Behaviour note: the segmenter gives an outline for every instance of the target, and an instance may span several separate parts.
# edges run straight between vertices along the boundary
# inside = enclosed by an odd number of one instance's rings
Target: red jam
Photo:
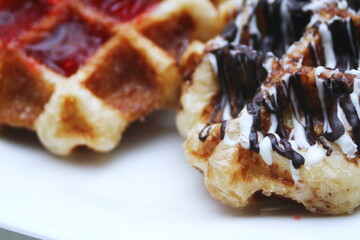
[[[7,0],[5,1],[0,1],[0,40],[5,42],[9,42],[31,27],[34,23],[38,21],[51,9],[53,2],[50,0]]]
[[[160,0],[83,0],[84,2],[89,4],[99,9],[113,17],[122,22],[131,20],[140,14],[148,10],[156,4],[160,2]]]
[[[30,56],[36,59],[40,62],[46,65],[57,72],[65,76],[69,76],[77,72],[78,68],[83,65],[86,61],[97,49],[97,48],[109,38],[109,34],[97,26],[90,25],[86,23],[81,19],[75,16],[73,16],[66,21],[59,23],[53,31],[47,34],[45,38],[37,42],[28,45],[24,47],[25,52]]]

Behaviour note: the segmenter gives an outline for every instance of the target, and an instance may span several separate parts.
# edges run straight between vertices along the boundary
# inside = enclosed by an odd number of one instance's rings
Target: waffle
[[[218,19],[218,10],[214,4],[207,0],[188,1],[184,0],[150,0],[146,1],[134,0],[61,0],[20,0],[12,1],[0,0],[0,125],[29,129],[36,132],[43,145],[55,154],[64,155],[70,154],[77,146],[86,146],[96,151],[103,152],[109,151],[117,145],[126,127],[135,120],[142,119],[155,109],[173,107],[177,104],[182,77],[179,61],[188,44],[192,41],[204,41],[216,35],[222,23]]]
[[[248,0],[242,4],[238,14],[228,25],[221,35],[205,44],[192,45],[183,62],[197,61],[195,69],[188,66],[189,76],[184,86],[177,121],[178,129],[187,140],[184,145],[188,162],[204,174],[204,182],[210,194],[223,203],[239,209],[245,208],[257,199],[258,194],[283,197],[297,202],[313,213],[334,215],[350,213],[360,204],[360,175],[358,147],[360,143],[360,107],[359,103],[360,85],[359,57],[360,35],[359,1],[304,1],[290,0],[286,1]]]

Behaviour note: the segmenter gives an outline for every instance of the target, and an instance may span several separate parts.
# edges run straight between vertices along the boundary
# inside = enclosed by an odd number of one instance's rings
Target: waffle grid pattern
[[[61,1],[49,0],[20,0],[12,2],[0,0],[0,83],[0,124],[10,126],[30,129],[36,131],[41,141],[51,152],[62,155],[68,155],[76,146],[86,146],[100,152],[109,151],[117,145],[125,128],[133,121],[144,117],[155,109],[173,107],[177,104],[182,77],[179,62],[186,47],[193,40],[205,41],[217,33],[220,25],[218,7],[224,3],[215,4],[206,0],[194,0],[140,1],[132,0],[126,1],[66,0]],[[110,2],[117,11],[108,6],[103,5]]]

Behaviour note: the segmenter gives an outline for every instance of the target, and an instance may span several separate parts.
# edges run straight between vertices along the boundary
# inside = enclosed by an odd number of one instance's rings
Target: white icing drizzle
[[[319,31],[321,36],[322,45],[324,50],[325,62],[325,67],[331,68],[335,68],[337,63],[336,56],[335,58],[335,53],[333,47],[333,43],[331,33],[329,30],[328,25],[325,23],[321,23],[319,27]]]
[[[207,56],[209,61],[212,66],[213,70],[215,74],[218,74],[217,60],[215,55],[211,53],[208,53]]]
[[[268,131],[268,133],[275,133],[278,125],[278,122],[275,114],[271,114],[270,117],[270,127]]]
[[[355,157],[355,153],[357,152],[357,145],[353,141],[349,133],[352,129],[346,118],[345,114],[343,110],[338,103],[337,108],[337,116],[340,121],[345,128],[345,132],[339,139],[334,142],[339,145],[343,153],[347,155],[350,159],[351,158]],[[324,89],[323,85],[324,79],[318,77],[325,71],[325,67],[317,67],[315,71],[316,83],[323,113],[324,123],[323,132],[331,133],[332,130],[329,124],[324,97]],[[345,71],[346,74],[351,74],[356,76],[354,80],[354,89],[350,96],[352,102],[357,112],[358,117],[360,118],[360,107],[359,103],[360,83],[359,75],[359,71],[355,70]],[[334,70],[333,74],[338,72],[338,70]]]
[[[332,130],[329,123],[328,116],[326,110],[325,98],[324,93],[324,87],[323,85],[324,79],[320,78],[320,75],[325,72],[325,68],[321,66],[319,67],[317,67],[315,71],[316,84],[320,101],[324,120],[323,130],[324,134],[326,132],[331,133],[332,131]]]
[[[359,119],[360,117],[360,105],[359,101],[360,89],[360,78],[355,78],[354,80],[353,91],[350,95],[351,100],[356,110]]]
[[[321,146],[318,143],[314,145],[309,147],[306,152],[304,157],[305,161],[305,165],[312,165],[317,163],[321,161],[326,157],[326,153],[323,147]]]
[[[290,140],[289,138],[290,141],[293,135],[295,141],[300,148],[302,149],[306,149],[310,147],[310,145],[307,140],[304,126],[305,124],[304,120],[300,118],[298,110],[298,104],[295,98],[295,94],[294,93],[292,88],[291,91],[290,96],[293,108],[292,115],[293,128],[290,134]]]
[[[272,96],[273,95],[276,101],[277,99],[276,100],[277,96],[277,93],[276,86],[274,85],[267,86],[264,84],[261,85],[261,89],[263,96],[270,95],[268,96]]]
[[[224,120],[230,120],[232,119],[231,110],[230,103],[227,101],[224,108],[222,116],[223,121]]]
[[[215,48],[220,48],[225,46],[229,44],[228,43],[223,37],[219,36],[217,36],[217,37],[209,41],[209,45],[212,46],[217,47]]]
[[[233,42],[235,43],[239,43],[241,39],[242,29],[242,14],[238,14],[235,21],[235,25],[237,29],[236,37],[235,38]]]
[[[257,26],[256,14],[254,14],[254,12],[258,3],[258,0],[251,0],[247,2],[247,8],[243,9],[246,11],[240,12],[237,16],[235,21],[235,25],[237,28],[237,33],[233,43],[237,44],[241,41],[241,37],[244,23],[244,20],[247,20],[249,23],[249,33],[255,35],[260,38],[261,37],[261,33]],[[243,15],[244,16],[246,17],[244,19]]]
[[[320,20],[320,15],[318,14],[314,14],[311,18],[309,23],[308,26],[312,26],[317,22]]]
[[[283,0],[281,3],[280,9],[281,11],[281,25],[282,33],[285,41],[285,49],[287,49],[289,48],[288,39],[288,34],[287,34],[289,25],[291,28],[293,24],[289,24],[287,23],[291,23],[291,17],[288,8],[288,0]]]
[[[347,154],[347,157],[350,158],[354,158],[357,151],[357,146],[353,141],[351,137],[346,133],[344,133],[340,138],[335,141],[336,144],[339,145],[343,153]]]
[[[347,9],[348,8],[348,4],[346,0],[340,0],[337,5],[338,5],[338,8],[341,9]]]
[[[353,37],[353,34],[351,28],[351,20],[349,16],[346,20],[347,31],[349,36],[352,50],[353,53],[357,52],[356,51],[356,49],[354,41],[352,41]],[[350,65],[349,65],[350,63],[348,62],[347,70],[350,70]]]
[[[293,166],[292,161],[289,161],[289,163],[291,174],[295,184],[299,183],[300,177],[299,169],[297,169]],[[292,149],[293,149],[300,154],[302,154],[297,151],[298,147],[296,143],[297,142],[291,141],[289,141],[291,145]]]
[[[288,141],[291,145],[292,149],[303,156],[307,166],[319,163],[326,157],[326,151],[322,145],[318,143],[311,146],[307,140],[305,128],[305,119],[299,113],[297,100],[293,89],[291,89],[290,98],[293,107],[292,116],[293,129],[290,133]],[[325,97],[325,92],[323,84],[325,80],[319,76],[327,70],[325,68],[336,68],[337,62],[333,46],[333,41],[329,25],[327,25],[338,19],[345,20],[335,16],[331,21],[319,23],[319,31],[324,52],[325,62],[326,67],[319,66],[315,70],[316,85],[321,105],[324,120],[323,133],[330,133],[333,131],[329,123],[329,118],[326,110]],[[250,134],[253,121],[253,116],[248,113],[246,104],[237,118],[233,120],[226,128],[223,143],[232,147],[240,144],[243,149],[250,149]],[[337,116],[345,128],[345,133],[334,142],[339,145],[343,153],[350,158],[354,158],[358,148],[349,134],[352,129],[346,118],[345,113],[338,102],[337,110]],[[273,165],[273,158],[272,153],[273,149],[270,137],[258,133],[259,139],[259,153],[266,164]],[[346,73],[356,75],[354,82],[354,91],[350,95],[351,100],[357,112],[358,117],[360,118],[360,105],[359,101],[360,89],[360,72],[356,70],[351,70],[348,65]],[[280,7],[281,13],[281,29],[284,35],[286,48],[288,48],[287,34],[285,34],[289,29],[288,23],[292,21],[288,9],[288,0],[283,0]],[[261,33],[257,25],[257,18],[250,7],[246,10],[251,11],[249,25],[249,33],[261,39]],[[280,137],[275,133],[278,126],[277,116],[273,112],[270,116],[270,126],[268,132],[274,135],[280,148],[285,148],[280,142]],[[239,43],[241,39],[242,29],[244,20],[241,13],[236,17],[235,24],[237,31],[236,36],[233,43]],[[321,7],[329,1],[315,0],[303,7],[302,11],[310,11],[317,12]],[[267,86],[263,83],[260,88],[264,96],[274,96],[276,102],[277,92],[276,85]],[[267,59],[264,61],[263,66],[270,76],[274,62],[273,53],[267,55]],[[296,184],[300,179],[300,174],[299,169],[294,168],[292,161],[289,161],[292,178]],[[230,103],[227,101],[224,107],[223,114],[223,120],[232,120]],[[208,53],[208,59],[212,66],[216,75],[218,73],[217,60],[214,54]],[[221,37],[218,37],[211,42],[220,47],[230,43]],[[346,17],[347,30],[350,38],[352,38],[351,23],[351,19]],[[339,9],[344,9],[348,8],[348,3],[344,0],[339,0],[338,5]],[[310,25],[320,20],[320,14],[314,14],[309,24]],[[290,74],[288,73],[284,75],[282,80],[287,84],[289,80]],[[233,135],[234,129],[240,128],[238,136]],[[351,40],[351,46],[353,53],[357,48]],[[211,127],[206,127],[203,134],[211,130]],[[270,4],[275,3],[275,0],[266,0]],[[230,136],[230,131],[235,138],[234,140]],[[313,40],[310,44],[315,48]],[[334,70],[333,74],[338,72],[338,70]],[[302,65],[302,61],[297,64]]]
[[[262,138],[264,139],[259,143],[259,153],[266,164],[271,165],[273,164],[272,151],[272,146],[270,138],[266,136],[266,137]]]
[[[211,126],[206,126],[205,129],[204,127],[200,133],[200,137],[203,138],[207,135],[207,133],[211,131],[212,126],[210,125]]]
[[[300,179],[300,174],[299,169],[295,169],[291,161],[289,161],[290,168],[291,174],[295,184],[299,184],[298,183]]]
[[[228,120],[232,119],[230,103],[226,100],[225,106],[222,115],[222,119],[224,120]],[[218,69],[216,56],[214,54],[210,53],[207,54],[208,59],[211,64],[215,74],[218,74]]]
[[[253,119],[252,115],[249,114],[247,110],[247,106],[245,106],[240,113],[238,118],[233,120],[238,122],[240,130],[237,139],[232,139],[229,135],[229,131],[231,131],[228,126],[226,129],[225,135],[223,140],[226,145],[231,146],[235,146],[239,144],[245,149],[249,149],[250,147],[249,135],[250,135]]]
[[[313,1],[308,4],[304,6],[303,7],[302,9],[304,12],[309,11],[315,11],[313,12],[317,11],[323,7],[324,3],[324,1]]]
[[[338,108],[337,115],[340,121],[343,125],[345,129],[345,131],[343,135],[338,139],[334,142],[339,145],[343,153],[347,155],[348,158],[354,158],[357,151],[357,146],[353,141],[351,137],[348,132],[348,131],[352,129],[346,118],[345,114],[338,102],[337,110]]]
[[[266,60],[262,63],[264,64],[262,64],[264,68],[265,68],[268,73],[268,76],[270,76],[272,71],[272,68],[275,57],[272,53],[267,53]]]
[[[348,74],[356,76],[356,78],[360,78],[360,71],[355,69],[353,69],[345,71],[345,74]]]
[[[254,13],[251,17],[249,25],[249,33],[252,35],[256,35],[260,40],[261,36],[261,33],[259,29],[258,29],[256,16]],[[249,44],[252,45],[252,43]],[[252,38],[251,39],[252,41]]]

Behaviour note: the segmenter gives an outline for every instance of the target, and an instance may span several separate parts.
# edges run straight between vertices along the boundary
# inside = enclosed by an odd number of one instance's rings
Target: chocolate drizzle
[[[230,107],[231,118],[235,118],[244,106],[246,101],[247,100],[253,97],[257,89],[266,77],[266,71],[262,66],[264,57],[261,55],[245,46],[240,45],[235,48],[229,45],[226,46],[211,52],[215,57],[218,71],[217,74],[221,89],[221,97],[217,102],[213,116],[210,123],[220,122],[224,120],[229,120],[224,118],[224,110],[228,103]]]
[[[289,91],[285,85],[284,90],[285,98],[284,96],[285,102],[284,100],[281,104],[277,101],[274,99],[280,99],[280,90],[279,85],[275,86],[277,90],[276,92],[276,96],[267,94],[264,99],[263,104],[268,112],[274,114],[278,123],[277,127],[276,132],[281,138],[286,138],[288,137],[286,132],[283,126],[283,113],[289,102],[289,97],[288,93]]]
[[[251,127],[249,138],[250,144],[250,150],[254,151],[258,153],[259,153],[258,131],[262,130],[261,117],[261,107],[263,100],[263,96],[261,92],[262,91],[258,91],[254,98],[253,97],[252,101],[249,101],[247,105],[247,109],[248,113],[252,116],[253,120]]]
[[[330,141],[334,141],[338,139],[345,133],[345,129],[343,124],[338,117],[339,105],[343,111],[347,121],[352,128],[356,145],[360,146],[360,121],[355,107],[350,99],[350,95],[353,90],[347,86],[341,78],[337,78],[331,79],[331,78],[323,82],[324,89],[326,94],[330,101],[330,103],[328,107],[329,121],[332,132],[329,133],[327,132],[323,134],[326,139]]]
[[[346,85],[339,79],[327,79],[329,80],[323,82],[323,84],[326,96],[328,99],[327,109],[327,113],[329,117],[329,123],[332,130],[331,132],[326,132],[323,134],[326,139],[332,142],[336,141],[338,139],[345,133],[345,129],[342,123],[339,119],[337,115],[338,111],[338,107],[339,99],[345,95],[349,95],[346,92]]]
[[[293,150],[291,145],[287,140],[282,138],[279,142],[277,140],[275,135],[273,134],[268,134],[265,136],[269,137],[272,145],[272,148],[279,154],[287,158],[292,160],[292,164],[295,169],[297,169],[301,167],[301,165],[303,165],[305,161],[303,157],[298,153],[294,150]],[[280,145],[280,144],[283,146],[282,148]]]
[[[225,132],[228,122],[228,120],[227,122],[226,120],[222,122],[220,129],[220,139],[223,140],[225,136]]]
[[[316,66],[323,65],[333,68],[337,68],[341,71],[356,69],[359,67],[359,47],[360,43],[358,34],[354,26],[353,20],[349,18],[345,19],[335,18],[328,23],[318,23],[317,25],[318,29],[321,24],[326,24],[327,27],[330,34],[330,41],[332,41],[331,47],[324,45],[322,46],[325,58],[326,51],[333,51],[335,59],[331,59],[331,63],[327,62],[326,58],[324,59],[318,56],[316,49],[318,47],[313,44],[309,44],[308,47],[310,52],[310,56],[312,61],[312,66]],[[336,61],[336,63],[332,63],[332,61]]]
[[[259,87],[254,97],[246,102],[246,107],[248,114],[252,116],[252,123],[250,128],[249,141],[250,145],[249,149],[255,152],[260,153],[258,134],[260,133],[265,137],[270,137],[272,148],[279,154],[291,160],[294,168],[297,169],[303,165],[305,161],[302,155],[297,152],[292,146],[291,141],[296,141],[295,136],[291,136],[286,129],[286,124],[284,124],[284,114],[285,110],[290,108],[294,117],[293,121],[297,121],[304,130],[309,147],[319,143],[327,150],[326,155],[330,155],[332,151],[326,140],[333,142],[340,138],[345,132],[345,128],[342,122],[338,117],[339,106],[343,110],[347,120],[352,128],[356,144],[360,145],[360,121],[358,117],[356,109],[351,100],[350,95],[352,91],[341,78],[327,78],[323,83],[325,96],[328,101],[327,108],[327,113],[329,117],[329,122],[332,132],[326,132],[319,136],[315,133],[314,126],[314,108],[309,103],[304,87],[301,83],[301,76],[298,71],[287,78],[289,79],[267,86],[267,83],[263,83],[263,88],[275,87],[276,91],[271,96],[268,92],[263,93]],[[277,121],[277,127],[275,133],[268,132],[263,128],[261,115],[263,107],[269,114],[275,114]],[[227,121],[221,124],[221,140],[226,133]]]
[[[301,84],[300,76],[299,73],[296,73],[290,77],[289,82],[292,86],[295,93],[303,114],[305,121],[305,125],[304,127],[307,140],[310,145],[315,145],[317,138],[316,140],[316,135],[314,129],[313,119],[311,110],[306,98],[305,92]],[[295,103],[291,103],[293,104],[297,104],[296,101]]]
[[[266,80],[268,73],[262,65],[268,65],[267,61],[270,56],[265,57],[265,53],[272,52],[278,57],[282,56],[290,45],[300,39],[311,17],[312,12],[303,10],[305,5],[312,2],[308,0],[289,0],[285,1],[277,0],[271,1],[261,0],[250,15],[249,23],[243,29],[239,29],[234,21],[228,25],[221,35],[220,47],[209,52],[217,62],[213,61],[221,91],[217,99],[211,119],[199,135],[200,141],[205,141],[210,133],[211,124],[221,122],[220,133],[220,138],[226,140],[226,130],[230,120],[237,117],[241,111],[246,111],[243,119],[239,116],[239,121],[248,120],[250,114],[252,121],[250,125],[244,124],[240,126],[248,129],[239,131],[249,132],[248,139],[230,140],[231,144],[239,142],[242,146],[260,154],[260,141],[267,137],[270,139],[272,149],[281,155],[291,160],[294,168],[298,170],[304,163],[306,159],[296,150],[307,149],[316,145],[322,146],[326,151],[326,155],[330,156],[333,151],[329,143],[336,141],[349,132],[349,125],[352,129],[351,137],[340,140],[350,143],[353,136],[356,145],[360,147],[360,121],[353,98],[353,85],[348,83],[355,80],[347,74],[340,74],[322,79],[321,88],[317,91],[323,91],[324,99],[318,100],[326,102],[323,121],[330,126],[321,133],[315,131],[314,120],[321,120],[321,112],[318,107],[313,105],[312,91],[306,91],[316,86],[308,86],[309,82],[302,82],[302,77],[309,79],[309,70],[302,70],[284,74],[281,81]],[[344,19],[335,18],[327,23],[329,33],[336,61],[336,67],[342,71],[357,68],[359,64],[359,41],[353,22],[350,18]],[[311,41],[308,45],[310,56],[313,66],[321,65],[323,60],[318,56],[315,43]],[[267,130],[265,120],[264,113],[270,114],[271,125]],[[283,119],[289,117],[292,113],[292,125]],[[245,43],[250,46],[241,45]]]
[[[230,42],[234,42],[237,34],[239,30],[238,30],[237,26],[236,26],[234,21],[228,23],[225,29],[222,31],[221,36],[230,43]],[[239,43],[234,43],[237,44]]]
[[[257,27],[260,33],[261,34],[251,34],[250,39],[250,44],[254,49],[263,53],[272,52],[278,57],[281,57],[286,51],[289,46],[296,41],[299,40],[305,29],[306,25],[310,22],[311,12],[307,11],[303,11],[303,7],[311,1],[294,0],[284,1],[280,0],[276,0],[272,3],[266,0],[261,0],[257,6],[253,15],[252,18],[256,18]],[[247,26],[250,28],[253,26]],[[286,6],[282,5],[286,4]]]
[[[310,50],[310,55],[312,63],[311,67],[312,66],[317,66],[321,65],[321,62],[319,57],[316,51],[316,49],[313,43],[309,43],[308,46],[309,52]]]
[[[251,46],[255,50],[264,54],[272,51],[277,57],[281,57],[286,51],[290,45],[301,38],[306,26],[310,21],[312,13],[309,11],[304,11],[303,7],[312,1],[308,0],[290,0],[286,1],[278,0],[271,2],[267,0],[260,0],[256,7],[251,11],[253,11],[250,15],[249,24],[243,27],[244,29],[238,29],[234,21],[229,23],[221,35],[225,39],[229,42],[235,45],[244,44]],[[236,39],[236,35],[240,32],[244,31],[249,31],[249,39],[245,39],[243,35]]]
[[[200,131],[199,136],[199,140],[203,142],[207,141],[206,140],[210,134],[210,132],[211,128],[209,124],[208,124]]]
[[[349,4],[350,8],[354,9],[355,11],[359,11],[360,7],[360,1],[358,0],[347,0],[348,4]]]
[[[333,41],[333,47],[337,61],[336,68],[339,68],[340,71],[343,71],[353,69],[357,69],[359,65],[359,47],[358,38],[354,26],[352,19],[347,20],[343,20],[337,19],[332,22],[329,26],[331,33]]]
[[[360,121],[358,117],[357,112],[348,94],[344,95],[340,98],[340,105],[344,112],[347,120],[350,125],[353,129],[353,131],[355,142],[357,146],[360,146]]]
[[[257,131],[261,132],[264,136],[268,136],[271,141],[273,149],[281,155],[292,160],[293,166],[297,169],[305,162],[304,158],[292,148],[290,142],[286,139],[289,139],[289,135],[285,129],[284,120],[284,111],[290,104],[294,115],[295,113],[295,108],[300,108],[302,112],[298,112],[299,116],[296,116],[296,121],[301,122],[299,118],[301,114],[305,120],[304,128],[307,141],[311,145],[316,145],[317,139],[314,129],[312,113],[306,97],[305,92],[301,84],[299,72],[289,76],[288,82],[284,81],[276,85],[276,96],[267,94],[263,99],[263,104],[266,110],[270,113],[275,114],[277,121],[277,126],[276,133],[280,138],[279,142],[277,140],[275,135],[271,133],[267,133],[262,129],[258,128]],[[293,93],[295,101],[292,101],[291,95]],[[279,94],[282,88],[283,94]],[[283,148],[278,144],[280,143],[283,147]]]

